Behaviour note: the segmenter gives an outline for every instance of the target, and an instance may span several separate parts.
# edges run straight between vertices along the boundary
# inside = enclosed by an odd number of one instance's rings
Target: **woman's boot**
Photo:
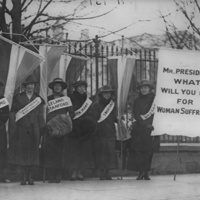
[[[55,169],[54,168],[50,168],[47,170],[48,174],[48,183],[54,183],[55,179],[54,181],[55,177]]]
[[[144,177],[144,173],[143,172],[139,172],[139,174],[137,178],[135,179],[138,180],[143,180]]]
[[[102,169],[100,171],[100,178],[99,179],[101,180],[105,180],[105,171],[106,170]]]
[[[74,169],[70,180],[73,181],[77,180],[77,171],[78,170]]]
[[[112,178],[110,174],[108,169],[106,169],[105,172],[105,180],[112,180]]]
[[[24,168],[22,169],[21,170],[21,183],[19,184],[23,185],[26,185],[27,177],[27,172],[25,168]]]
[[[150,180],[150,176],[149,178],[148,172],[145,172],[144,175],[144,180]]]
[[[80,170],[78,170],[77,173],[77,180],[82,181],[84,181],[84,178]]]
[[[60,183],[61,179],[61,169],[56,169],[55,182],[56,183]]]
[[[34,185],[34,180],[32,178],[32,171],[30,170],[29,169],[27,174],[28,180],[28,184],[30,185]]]

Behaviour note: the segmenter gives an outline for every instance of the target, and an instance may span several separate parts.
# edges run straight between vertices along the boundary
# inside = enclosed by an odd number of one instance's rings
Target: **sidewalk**
[[[200,174],[191,174],[187,175],[176,175],[176,182],[173,175],[167,175],[151,176],[151,181],[136,181],[135,178],[137,177],[125,177],[121,180],[115,177],[112,181],[101,181],[96,178],[90,179],[83,181],[63,181],[59,184],[52,184],[39,182],[35,182],[35,186],[22,186],[18,183],[11,183],[7,184],[1,183],[0,186],[0,199],[3,200],[200,200]]]

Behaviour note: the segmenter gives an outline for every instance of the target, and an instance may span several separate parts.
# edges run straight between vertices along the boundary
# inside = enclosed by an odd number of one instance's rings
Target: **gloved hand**
[[[150,125],[147,125],[146,129],[147,127],[147,129],[152,131],[153,129],[154,131],[154,127],[153,126],[149,124]]]

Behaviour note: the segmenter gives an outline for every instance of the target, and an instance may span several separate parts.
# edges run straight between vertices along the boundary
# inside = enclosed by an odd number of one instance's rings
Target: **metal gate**
[[[137,96],[137,92],[136,87],[139,81],[143,79],[148,79],[153,82],[154,86],[156,86],[157,72],[159,59],[158,61],[158,49],[123,49],[114,45],[111,43],[100,44],[102,43],[97,36],[91,43],[79,42],[79,43],[67,41],[66,44],[67,49],[66,52],[75,55],[88,57],[91,59],[87,63],[82,71],[81,71],[79,76],[81,80],[86,80],[88,84],[88,92],[90,96],[94,96],[100,87],[106,84],[110,84],[110,73],[109,68],[107,62],[109,56],[133,55],[133,54],[137,55],[134,72],[130,88],[126,111],[127,121],[132,121],[132,116],[131,107],[134,100]],[[178,137],[176,136],[162,135],[160,137],[162,143],[178,143]],[[200,138],[198,137],[193,138],[182,136],[179,139],[181,143],[200,143]]]

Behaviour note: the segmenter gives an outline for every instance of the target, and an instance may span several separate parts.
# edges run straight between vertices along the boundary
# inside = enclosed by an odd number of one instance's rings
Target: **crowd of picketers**
[[[110,170],[117,169],[118,165],[116,151],[116,128],[115,123],[118,123],[116,99],[114,91],[111,86],[105,85],[100,88],[95,99],[88,98],[87,93],[87,82],[82,80],[74,82],[72,86],[73,89],[68,96],[63,93],[68,87],[68,84],[60,78],[56,78],[47,85],[52,91],[51,95],[47,97],[47,102],[38,94],[35,91],[36,82],[34,76],[30,75],[22,85],[24,90],[13,97],[12,104],[10,107],[4,95],[0,96],[0,168],[3,182],[9,182],[5,172],[8,165],[14,166],[19,168],[21,173],[20,185],[34,185],[33,172],[38,169],[38,166],[43,166],[46,172],[48,183],[60,183],[62,179],[62,171],[67,169],[70,173],[70,181],[82,181],[86,179],[83,175],[83,170],[97,170],[99,175],[99,180],[112,180]],[[138,91],[138,96],[133,103],[133,108],[132,110],[135,121],[132,126],[129,153],[127,164],[127,169],[140,172],[135,180],[150,180],[149,173],[154,150],[159,148],[159,141],[157,137],[152,137],[151,132],[154,128],[152,125],[153,114],[146,119],[140,117],[148,112],[154,100],[153,85],[149,80],[142,80],[137,87]],[[7,132],[9,135],[9,148],[7,148]],[[0,82],[0,86],[4,87],[3,83]],[[8,121],[8,128],[5,127]],[[41,151],[39,149],[40,145]]]

